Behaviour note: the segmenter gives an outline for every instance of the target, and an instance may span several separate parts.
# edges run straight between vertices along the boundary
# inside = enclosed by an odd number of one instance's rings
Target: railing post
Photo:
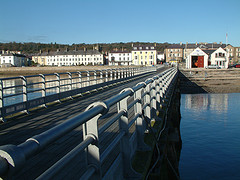
[[[94,74],[94,78],[95,82],[94,80],[95,84],[97,84],[97,73],[95,69]]]
[[[78,71],[79,83],[79,88],[82,88],[82,75],[80,71]]]
[[[160,94],[160,85],[161,75],[160,75],[157,80],[156,83],[156,101],[157,109],[159,112],[160,108],[161,99]]]
[[[113,72],[111,68],[110,70],[110,81],[114,80],[113,79]]]
[[[120,142],[120,152],[122,153],[123,159],[122,158],[123,164],[123,174],[124,178],[134,178],[138,177],[139,179],[139,174],[135,172],[132,168],[131,163],[131,157],[132,151],[129,140],[129,135],[128,122],[128,118],[127,105],[128,107],[127,101],[130,96],[127,96],[119,102],[117,103],[118,113],[119,113],[122,111],[124,111],[124,115],[121,116],[119,120],[119,130],[120,132],[124,132],[124,136],[122,138]],[[126,91],[124,90],[120,92],[120,94]],[[133,89],[132,92],[133,93],[134,93]]]
[[[114,69],[114,80],[118,79],[117,78],[117,71],[118,70]]]
[[[151,84],[150,89],[151,87],[150,94],[151,100],[150,104],[151,110],[151,116],[152,120],[154,117],[155,121],[157,119],[155,118],[157,115],[156,110],[157,112],[156,95],[156,80],[153,79],[155,78],[152,78],[153,82]]]
[[[3,110],[4,106],[4,93],[3,95],[4,90],[3,87],[4,89],[3,82],[1,79],[0,84],[0,104],[1,112],[1,116],[0,121],[1,119],[4,123],[4,108]]]
[[[93,174],[92,179],[98,179],[100,180],[102,176],[101,168],[100,153],[98,145],[99,146],[98,126],[98,120],[101,116],[103,114],[98,114],[98,115],[94,117],[88,121],[84,124],[83,125],[83,139],[85,140],[88,136],[92,136],[95,140],[93,144],[91,144],[85,149],[87,161],[87,166],[94,166],[96,169],[95,173]],[[86,111],[97,105],[98,105],[98,103],[94,103],[88,106],[88,108],[84,111]]]
[[[105,82],[109,81],[108,80],[108,70],[106,70],[105,73]]]
[[[123,69],[124,77],[125,79],[127,76],[127,69],[125,68]]]
[[[39,74],[40,78],[41,76],[42,81],[42,85],[41,94],[44,101],[44,102],[43,106],[46,107],[46,80],[44,75],[43,74]]]
[[[25,77],[23,76],[21,76],[23,88],[22,89],[23,93],[22,91],[23,95],[23,104],[25,104],[26,109],[23,111],[26,113],[28,113],[28,107],[27,103],[28,99],[27,86],[27,81]]]
[[[144,133],[146,129],[147,125],[145,121],[143,120],[142,116],[139,116],[136,121],[135,126],[136,124],[137,141],[137,149],[141,151],[147,151],[151,149],[148,145],[145,144],[144,139]],[[135,116],[140,115],[142,115],[142,105],[141,101],[143,88],[142,88],[138,90],[134,93],[134,100],[138,100],[138,101],[134,106],[134,108]],[[140,83],[135,86],[142,84]]]
[[[100,83],[104,82],[103,81],[103,73],[101,69],[100,71],[100,80],[101,78]]]
[[[87,86],[90,86],[90,73],[91,72],[87,71]]]
[[[67,72],[68,76],[70,82],[68,86],[70,91],[71,89],[72,91],[72,74],[69,72]]]
[[[60,103],[60,94],[59,94],[61,90],[60,77],[61,76],[57,73],[54,73],[56,77],[57,83],[56,89],[57,87],[56,92],[58,95],[58,100]]]
[[[121,78],[123,78],[124,73],[123,70],[124,69],[120,69],[121,74]]]
[[[145,90],[146,96],[145,94],[144,101],[144,105],[146,105],[146,107],[144,111],[145,117],[147,117],[147,119],[149,122],[150,124],[151,118],[151,110],[150,105],[151,101],[150,92],[151,83],[150,83],[146,85]]]
[[[117,71],[118,69],[118,78],[116,79],[120,79],[121,77],[121,71],[118,67]]]

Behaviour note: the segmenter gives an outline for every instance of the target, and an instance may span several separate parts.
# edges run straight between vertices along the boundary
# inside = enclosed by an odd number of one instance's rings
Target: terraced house
[[[156,46],[154,45],[148,46],[144,45],[141,45],[137,46],[133,46],[132,55],[132,63],[135,65],[156,65],[157,63],[157,53]]]
[[[112,51],[110,52],[108,57],[109,59],[109,65],[132,65],[132,53],[130,51],[124,50],[120,50],[116,51]]]
[[[166,62],[170,62],[170,63],[174,62],[177,63],[182,62],[182,61],[187,59],[187,58],[190,54],[191,53],[197,48],[199,48],[203,50],[216,50],[220,47],[224,49],[226,49],[226,44],[224,44],[220,42],[219,44],[217,43],[202,43],[204,42],[199,43],[195,42],[197,43],[188,43],[184,44],[182,43],[176,44],[172,44],[168,46],[165,50],[165,52]]]
[[[32,60],[36,63],[41,64],[39,65],[56,66],[66,66],[85,65],[100,65],[104,63],[103,54],[102,54],[97,50],[70,50],[70,51],[66,49],[65,51],[60,51],[60,50],[48,52],[44,52],[32,57]]]

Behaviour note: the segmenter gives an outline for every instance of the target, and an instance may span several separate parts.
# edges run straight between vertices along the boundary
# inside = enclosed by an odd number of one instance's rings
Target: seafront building
[[[132,53],[130,51],[124,50],[118,50],[116,51],[110,51],[109,55],[108,53],[108,58],[109,60],[108,65],[132,65]]]
[[[0,61],[1,67],[7,67],[14,66],[21,67],[26,65],[27,63],[27,57],[19,52],[9,51],[2,51],[2,54],[0,56]]]
[[[157,63],[157,54],[156,45],[140,45],[138,46],[133,46],[132,55],[132,64],[135,65],[156,65]]]
[[[216,50],[209,49],[211,50],[205,49],[205,50],[198,47],[195,50],[189,54],[186,60],[186,68],[206,68],[208,65],[215,64],[222,68],[228,68],[229,60],[227,52],[222,48],[220,47]]]
[[[86,65],[100,65],[104,63],[104,61],[103,54],[96,50],[89,50],[83,49],[85,50],[70,50],[60,51],[60,50],[40,53],[32,57],[32,60],[36,63],[41,64],[39,65],[56,66],[67,66]]]
[[[198,47],[203,50],[216,50],[220,47],[224,49],[226,49],[226,44],[220,43],[194,43],[196,44],[191,43],[187,43],[185,44],[182,43],[178,44],[173,44],[169,46],[165,49],[166,62],[168,62],[173,63],[173,62],[177,63],[182,62],[182,61],[187,59],[187,58],[190,54],[191,53]]]

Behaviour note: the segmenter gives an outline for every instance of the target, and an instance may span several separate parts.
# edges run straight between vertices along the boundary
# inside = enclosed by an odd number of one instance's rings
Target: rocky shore
[[[240,93],[240,69],[236,69],[234,68],[232,69],[210,69],[180,69],[181,74],[180,72],[181,93],[185,94],[190,93],[188,94],[201,93]]]

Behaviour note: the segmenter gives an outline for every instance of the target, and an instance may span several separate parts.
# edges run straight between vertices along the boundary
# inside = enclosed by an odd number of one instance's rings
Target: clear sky
[[[101,43],[124,42],[156,42],[160,43],[167,42],[171,43],[188,42],[221,42],[226,43],[226,32],[228,35],[228,42],[234,46],[240,46],[240,0],[203,0],[199,1],[193,0],[114,0],[0,0],[0,42],[32,42],[70,44],[77,43]]]

